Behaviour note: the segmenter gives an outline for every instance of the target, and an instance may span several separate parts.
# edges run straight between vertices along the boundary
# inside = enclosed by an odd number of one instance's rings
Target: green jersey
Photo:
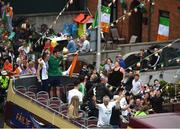
[[[51,55],[48,62],[49,66],[48,71],[48,76],[62,76],[62,71],[60,67],[59,66],[60,62],[63,60],[63,56],[61,56],[58,58],[57,58],[53,55]]]
[[[84,84],[82,83],[80,83],[80,88],[79,90],[85,97],[86,93],[86,88]]]

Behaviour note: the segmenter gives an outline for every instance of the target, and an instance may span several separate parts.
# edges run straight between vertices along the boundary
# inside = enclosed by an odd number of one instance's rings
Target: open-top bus
[[[4,127],[7,128],[11,127],[12,128],[78,128],[86,126],[84,118],[83,120],[70,120],[67,116],[67,105],[62,102],[58,105],[56,99],[56,106],[51,106],[50,103],[51,98],[48,97],[42,100],[38,98],[40,94],[37,90],[39,85],[35,76],[23,76],[19,77],[13,77],[10,81],[8,90],[7,99],[5,106],[5,116]],[[73,78],[69,79],[68,77],[62,77],[63,83],[62,91],[63,90],[67,90],[70,86],[65,88],[68,84],[73,83]],[[64,109],[62,109],[62,108],[64,104]],[[41,92],[42,94],[45,92]]]

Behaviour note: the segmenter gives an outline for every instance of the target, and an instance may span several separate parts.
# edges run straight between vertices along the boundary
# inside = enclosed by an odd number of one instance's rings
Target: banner
[[[161,41],[168,40],[169,36],[169,27],[170,23],[169,18],[164,17],[160,17],[160,20],[158,32],[157,41]]]
[[[12,112],[12,114],[10,114],[10,116],[6,118],[5,116],[5,121],[7,122],[8,120],[8,123],[5,124],[7,124],[11,127],[22,128],[40,128],[38,129],[43,128],[56,128],[56,126],[52,125],[53,124],[46,121],[42,119],[44,118],[39,118],[34,116],[33,114],[22,108],[14,104],[11,104],[11,108],[12,110],[7,112]]]

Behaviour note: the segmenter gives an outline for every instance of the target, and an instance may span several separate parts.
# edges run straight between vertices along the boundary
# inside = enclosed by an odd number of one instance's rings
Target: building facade
[[[131,13],[114,25],[118,28],[118,30],[120,37],[125,38],[127,43],[128,43],[132,35],[136,35],[138,37],[136,42],[156,41],[159,31],[161,31],[165,31],[168,38],[166,39],[170,40],[178,38],[180,38],[180,0],[125,0],[125,3],[126,7],[122,6],[122,0],[116,0],[116,1],[111,7],[112,14],[111,15],[111,22],[115,21],[120,17],[125,14],[128,14],[128,12],[132,12]],[[98,0],[88,0],[87,2],[87,6],[94,17],[97,9],[97,4]],[[160,22],[160,18],[164,18],[168,20],[168,25],[165,30],[162,28],[159,30]],[[136,7],[143,3],[143,11],[140,9]],[[102,0],[104,5],[104,1],[107,1],[105,2],[110,4],[111,0]]]

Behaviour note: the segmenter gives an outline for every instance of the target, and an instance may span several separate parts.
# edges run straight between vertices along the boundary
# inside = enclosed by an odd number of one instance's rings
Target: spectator
[[[79,73],[79,75],[84,76],[88,76],[89,70],[88,72],[87,65],[88,64],[84,64],[82,68]]]
[[[141,95],[139,94],[141,93],[142,81],[140,79],[140,78],[139,74],[135,74],[135,77],[133,81],[132,82],[132,86],[131,93],[135,96]]]
[[[21,75],[19,74],[23,71],[22,70],[19,66],[18,64],[14,64],[14,66],[13,70],[14,68],[13,75],[17,75],[15,76],[19,75]]]
[[[80,44],[80,52],[81,52],[85,53],[90,51],[90,43],[87,39],[87,36],[85,35],[81,37],[81,40],[82,44]]]
[[[2,19],[5,23],[7,20],[5,15],[6,7],[6,6],[3,0],[1,2],[1,9],[0,7],[1,11],[0,9],[1,13]]]
[[[108,73],[110,73],[114,67],[113,60],[112,62],[111,58],[107,58],[106,61],[106,62],[104,66],[104,70]]]
[[[161,94],[160,90],[156,90],[155,92],[155,96],[150,99],[150,102],[154,111],[154,112],[158,113],[162,113],[163,111],[163,106],[162,105],[164,100],[163,99],[161,96]]]
[[[21,70],[22,70],[20,74],[21,75],[25,75],[29,74],[27,67],[27,65],[21,64],[20,67],[21,65]]]
[[[87,94],[86,84],[86,80],[85,77],[80,75],[79,78],[80,82],[80,86],[79,90],[83,95],[84,96],[88,95]]]
[[[70,54],[71,53],[75,53],[77,50],[77,46],[75,42],[72,38],[73,37],[68,36],[68,41],[67,48]]]
[[[109,75],[108,82],[110,85],[114,86],[113,92],[114,91],[119,87],[120,87],[125,75],[125,72],[123,68],[121,66],[120,68],[119,62],[116,61],[114,67],[114,69],[113,69],[111,74]]]
[[[112,113],[110,119],[110,123],[113,129],[116,129],[121,127],[121,121],[120,117],[121,113],[121,108],[119,103],[115,103],[117,104],[112,108]],[[119,96],[118,95],[116,99],[115,97],[115,102],[117,98],[118,99]]]
[[[12,32],[13,29],[12,24],[13,12],[13,8],[11,7],[9,1],[6,6],[6,14],[8,27],[8,31],[11,32]]]
[[[43,52],[47,51],[46,50],[50,51],[51,54],[53,54],[54,48],[51,44],[51,41],[48,39],[49,40],[45,41],[45,46],[44,44]]]
[[[79,104],[79,100],[78,96],[73,96],[70,102],[70,104],[68,108],[68,113],[67,114],[70,118],[75,119],[80,118],[82,115],[78,113],[78,110],[80,105]]]
[[[73,89],[69,91],[68,90],[68,94],[67,98],[69,105],[71,101],[71,99],[75,96],[77,96],[79,98],[79,102],[82,103],[83,101],[83,95],[79,90],[80,86],[80,82],[78,79],[75,83],[74,89]]]
[[[96,100],[98,103],[102,103],[103,102],[103,98],[104,96],[108,96],[108,97],[112,98],[112,95],[108,88],[106,87],[107,85],[108,79],[105,75],[101,75],[101,82],[99,83],[95,83],[92,88],[91,91],[92,91],[94,96],[96,96]]]
[[[132,81],[134,80],[134,76],[133,71],[130,70],[128,73],[128,77],[126,83],[125,84],[125,88],[127,92],[130,92],[132,88]]]
[[[117,57],[116,55],[116,60],[118,61],[120,66],[125,69],[126,68],[126,64],[124,60],[125,59],[123,59],[121,54],[120,53]]]
[[[136,98],[135,100],[135,104],[134,107],[135,105],[134,109],[135,111],[139,111],[142,106],[142,102],[140,97],[138,98]]]
[[[135,116],[139,116],[142,117],[147,116],[148,113],[147,112],[148,107],[146,106],[141,107],[138,111],[135,111],[137,112],[133,115]]]
[[[120,96],[116,101],[110,102],[110,98],[108,96],[104,96],[103,99],[103,103],[101,104],[96,104],[96,106],[99,110],[98,122],[97,125],[99,128],[103,128],[110,127],[110,118],[112,114],[112,109],[116,104],[117,103],[118,103],[121,98]]]
[[[3,70],[4,70],[11,73],[12,71],[13,73],[13,65],[11,63],[9,59],[5,59]]]
[[[128,120],[130,115],[129,115],[131,112],[130,106],[133,104],[133,101],[130,101],[129,103],[129,94],[125,94],[125,93],[124,89],[120,88],[119,92],[119,96],[123,96],[122,97],[120,101],[121,113],[123,117],[127,120]]]
[[[160,84],[159,80],[155,79],[154,82],[153,89],[156,90],[161,90],[162,88]]]
[[[96,107],[95,96],[91,96],[91,97],[88,102],[88,115],[89,117],[93,116],[98,117],[98,109]]]
[[[2,96],[2,94],[5,95],[6,93],[7,88],[8,89],[10,79],[8,75],[6,74],[9,74],[5,71],[1,71],[0,80],[0,92]]]
[[[35,76],[36,72],[35,65],[33,61],[30,61],[28,64],[28,70],[29,74],[34,74]]]
[[[146,92],[144,96],[144,101],[145,105],[149,106],[150,104],[150,93],[148,92]]]
[[[22,46],[18,48],[20,49],[17,51],[20,51],[18,52],[23,51],[26,55],[29,54],[31,48],[29,44],[24,41]]]

